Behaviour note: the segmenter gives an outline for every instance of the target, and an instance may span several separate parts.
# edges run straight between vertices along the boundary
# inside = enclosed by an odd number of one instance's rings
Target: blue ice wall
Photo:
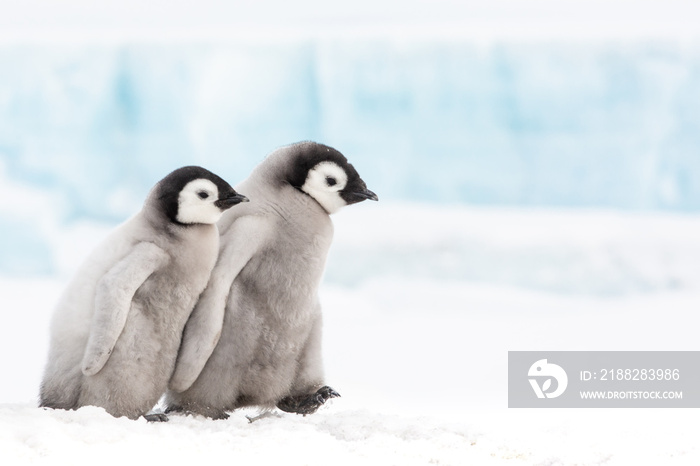
[[[580,43],[495,42],[487,45],[439,40],[339,39],[188,45],[0,45],[0,166],[8,179],[50,194],[59,204],[61,221],[88,218],[119,222],[136,210],[150,187],[168,171],[185,164],[202,164],[236,184],[272,149],[294,141],[312,139],[332,145],[346,154],[369,184],[383,198],[434,202],[531,206],[575,206],[696,211],[700,209],[700,46],[672,42]]]

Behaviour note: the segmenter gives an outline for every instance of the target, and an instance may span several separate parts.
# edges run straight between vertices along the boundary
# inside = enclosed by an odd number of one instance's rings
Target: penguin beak
[[[349,204],[359,202],[366,200],[378,201],[378,197],[375,193],[368,189],[364,188],[365,189],[346,192],[344,197]]]
[[[367,189],[361,193],[358,194],[361,196],[366,196],[366,198],[373,201],[377,201],[379,200],[377,195],[373,192],[370,190]]]
[[[249,202],[249,199],[245,196],[239,193],[233,192],[224,198],[217,200],[214,204],[221,209],[225,210],[233,206],[242,202]]]

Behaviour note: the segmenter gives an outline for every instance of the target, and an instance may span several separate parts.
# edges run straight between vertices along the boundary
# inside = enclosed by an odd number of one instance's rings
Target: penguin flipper
[[[95,309],[91,324],[90,333],[81,366],[84,375],[90,376],[99,372],[108,360],[120,334],[124,328],[134,294],[147,278],[156,270],[168,262],[168,255],[161,249],[153,243],[143,242],[136,245],[131,253],[115,264],[98,282],[95,298]]]
[[[236,277],[258,250],[265,240],[267,228],[265,220],[251,215],[239,218],[222,237],[219,257],[210,277],[209,283],[196,304],[185,327],[175,368],[168,387],[175,392],[184,392],[195,382],[215,348],[221,335],[229,292]]]

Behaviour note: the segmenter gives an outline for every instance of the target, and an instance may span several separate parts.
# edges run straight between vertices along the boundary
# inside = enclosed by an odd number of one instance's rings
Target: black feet
[[[175,413],[180,414],[184,413],[184,409],[180,406],[176,405],[169,405],[165,407],[165,412],[166,414]]]
[[[331,398],[340,397],[340,394],[328,386],[324,386],[312,394],[292,396],[284,398],[278,402],[277,407],[283,411],[291,413],[295,413],[305,415],[315,413],[318,409],[322,405]]]
[[[181,406],[175,405],[170,405],[166,407],[165,412],[168,414],[174,413],[177,414],[198,414],[210,418],[214,420],[225,420],[229,418],[229,415],[224,411],[217,410],[211,409],[186,409]]]
[[[165,422],[169,421],[169,419],[167,415],[162,413],[149,413],[142,416],[149,422]]]
[[[214,412],[207,414],[207,417],[209,417],[214,420],[224,420],[229,419],[230,415],[223,411],[216,411],[218,412]]]

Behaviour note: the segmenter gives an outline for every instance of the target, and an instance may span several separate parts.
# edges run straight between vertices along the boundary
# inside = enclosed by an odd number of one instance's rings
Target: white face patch
[[[218,200],[219,196],[218,189],[212,181],[205,179],[197,179],[188,183],[180,192],[178,200],[178,212],[176,218],[178,222],[186,224],[202,223],[203,224],[212,224],[217,222],[221,217],[223,212],[214,203]]]
[[[335,163],[330,161],[325,161],[318,164],[309,171],[305,182],[301,189],[312,197],[330,214],[334,213],[348,203],[338,194],[347,186],[347,175],[344,169]]]

